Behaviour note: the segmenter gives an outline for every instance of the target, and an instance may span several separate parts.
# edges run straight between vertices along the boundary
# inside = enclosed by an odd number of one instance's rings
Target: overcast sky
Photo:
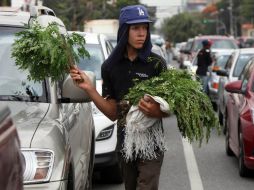
[[[164,18],[170,17],[178,13],[182,8],[182,4],[187,0],[140,0],[140,3],[145,4],[148,6],[155,6],[157,7],[157,11],[156,16],[158,20],[157,21],[155,24],[156,27],[160,27],[161,23],[162,22]]]

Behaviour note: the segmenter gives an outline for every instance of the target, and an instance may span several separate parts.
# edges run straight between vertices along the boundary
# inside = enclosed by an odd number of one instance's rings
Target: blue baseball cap
[[[120,26],[125,23],[128,24],[145,23],[149,23],[153,21],[149,20],[149,17],[147,9],[145,7],[141,5],[130,5],[132,6],[127,6],[121,9],[119,19]]]

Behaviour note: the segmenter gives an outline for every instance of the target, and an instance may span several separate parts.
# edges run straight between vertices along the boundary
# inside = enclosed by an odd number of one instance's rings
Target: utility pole
[[[234,35],[234,25],[233,21],[234,23],[233,18],[233,0],[229,0],[229,5],[230,5],[228,9],[229,9],[230,24],[230,33],[233,37]]]

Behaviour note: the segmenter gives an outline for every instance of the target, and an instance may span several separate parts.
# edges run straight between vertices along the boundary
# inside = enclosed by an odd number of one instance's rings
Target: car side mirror
[[[87,93],[82,89],[81,89],[74,84],[73,80],[69,74],[68,77],[64,80],[63,85],[63,89],[62,94],[64,99],[69,101],[66,101],[72,103],[90,102],[91,100]],[[82,71],[87,75],[94,86],[96,87],[96,77],[94,73],[90,71]]]
[[[241,91],[242,82],[241,80],[237,80],[237,81],[230,82],[225,85],[225,89],[227,92],[234,93],[243,94],[242,89]]]
[[[216,71],[217,75],[222,76],[228,77],[229,75],[227,71],[228,70],[218,70]]]

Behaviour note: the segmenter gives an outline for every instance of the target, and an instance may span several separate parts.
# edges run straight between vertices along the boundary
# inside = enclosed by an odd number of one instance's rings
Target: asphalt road
[[[176,116],[172,116],[165,119],[164,122],[165,135],[167,140],[168,150],[165,155],[160,178],[160,183],[159,190],[248,190],[253,189],[254,183],[254,174],[247,178],[241,178],[238,173],[238,163],[236,157],[228,157],[225,152],[225,138],[224,134],[218,135],[215,129],[212,133],[208,143],[203,143],[200,148],[197,143],[189,144],[186,140],[182,139],[180,132],[178,130]],[[104,184],[97,181],[93,185],[93,190],[124,190],[123,184]]]

